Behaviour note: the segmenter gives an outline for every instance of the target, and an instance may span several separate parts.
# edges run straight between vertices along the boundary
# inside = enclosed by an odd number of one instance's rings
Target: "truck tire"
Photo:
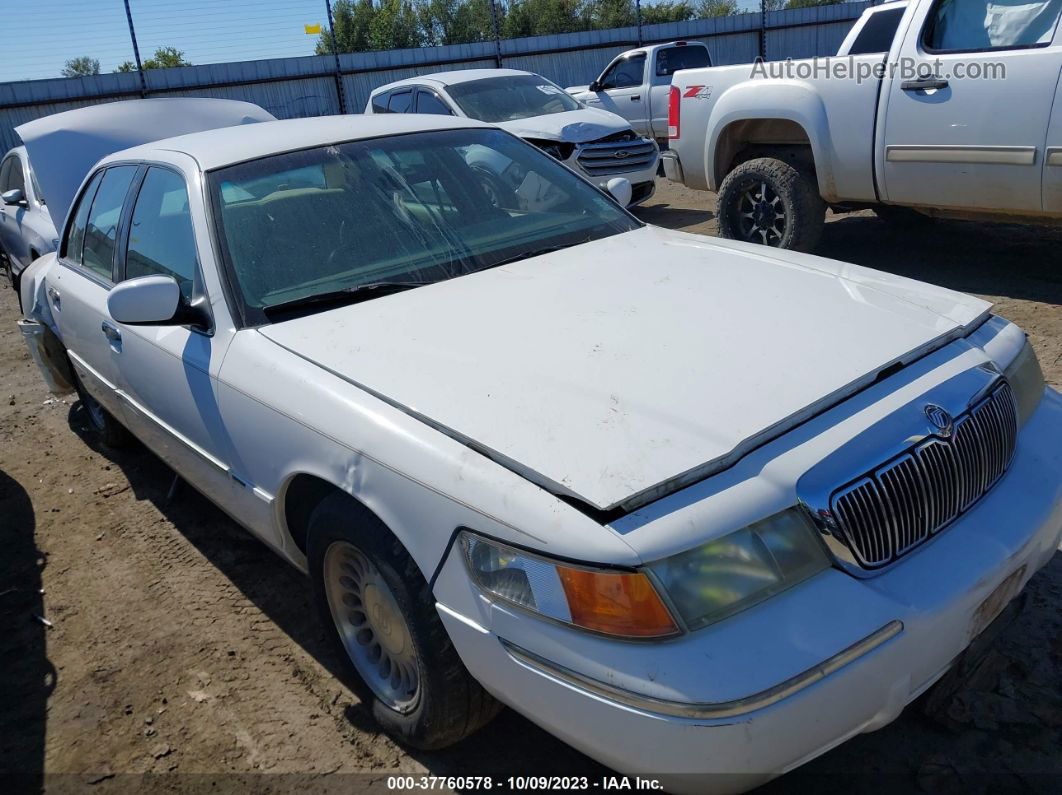
[[[454,744],[484,726],[500,711],[501,705],[470,675],[458,655],[440,619],[425,578],[400,542],[376,516],[347,494],[338,491],[324,498],[312,513],[308,523],[308,563],[320,619],[345,665],[347,680],[384,731],[400,742],[425,751]]]
[[[818,241],[824,225],[826,205],[820,197],[814,175],[773,157],[760,157],[743,162],[727,175],[719,190],[717,212],[721,237],[805,252],[812,250]]]

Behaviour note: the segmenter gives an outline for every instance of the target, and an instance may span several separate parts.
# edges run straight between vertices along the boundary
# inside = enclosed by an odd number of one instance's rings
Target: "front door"
[[[29,264],[28,250],[21,234],[21,226],[22,220],[27,211],[25,207],[17,205],[8,205],[0,202],[0,245],[11,260],[16,272]],[[23,192],[23,201],[27,200],[23,167],[20,158],[15,154],[10,154],[0,165],[0,194],[16,188]]]
[[[1045,156],[1044,141],[1062,63],[1062,46],[1052,43],[1062,0],[1035,2],[1008,0],[938,0],[916,10],[899,52],[899,66],[909,65],[908,74],[894,74],[883,89],[888,92],[884,132],[883,187],[888,202],[967,210],[999,210],[1035,214],[1042,212],[1041,178]]]
[[[646,53],[636,53],[615,60],[602,74],[598,80],[596,93],[587,100],[588,105],[601,108],[615,113],[628,120],[635,131],[643,135],[649,134],[649,97],[646,90],[645,79]]]

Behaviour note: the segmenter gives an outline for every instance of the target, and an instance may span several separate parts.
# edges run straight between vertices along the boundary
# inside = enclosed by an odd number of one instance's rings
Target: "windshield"
[[[321,308],[312,298],[339,292],[352,294],[360,286],[397,282],[414,286],[448,279],[540,253],[636,229],[640,224],[604,194],[537,149],[498,129],[462,129],[409,134],[319,147],[258,159],[209,173],[209,186],[224,257],[243,304],[246,323],[254,325],[276,318],[272,310],[295,303]],[[363,290],[361,298],[386,294],[386,290]]]
[[[537,75],[517,75],[482,79],[452,85],[447,88],[449,94],[467,116],[486,122],[495,123],[577,110],[581,107],[579,103],[558,86]]]

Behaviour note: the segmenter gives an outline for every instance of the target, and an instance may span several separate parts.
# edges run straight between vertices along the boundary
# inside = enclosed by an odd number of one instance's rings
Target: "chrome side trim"
[[[744,698],[723,702],[686,703],[647,697],[585,676],[553,662],[503,639],[499,639],[506,652],[518,663],[574,688],[623,705],[651,713],[674,717],[698,719],[715,719],[737,716],[767,707],[799,692],[871,652],[902,632],[904,627],[901,621],[893,620],[873,633],[825,661],[770,688]]]
[[[1046,150],[1046,156],[1045,161],[1047,166],[1053,166],[1062,167],[1062,147],[1051,147]]]
[[[1036,161],[1037,146],[987,146],[965,145],[888,145],[886,149],[886,160],[894,162],[959,163],[982,164],[1033,165]]]

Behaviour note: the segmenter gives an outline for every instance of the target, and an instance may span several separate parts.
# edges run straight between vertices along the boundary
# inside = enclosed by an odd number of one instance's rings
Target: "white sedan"
[[[539,74],[510,69],[467,69],[419,76],[390,83],[373,90],[365,109],[365,114],[406,113],[449,115],[489,122],[530,142],[604,189],[610,178],[623,177],[631,183],[632,191],[628,206],[640,205],[653,195],[660,151],[653,140],[634,132],[626,118],[603,109],[588,107]],[[522,177],[497,153],[476,152],[469,162],[480,174],[490,176],[490,191],[503,196],[518,188]]]
[[[988,626],[1008,619],[1027,580],[1055,554],[1062,532],[1062,398],[1044,382],[1025,334],[976,298],[853,265],[648,227],[554,159],[495,127],[448,116],[386,115],[290,120],[199,132],[114,152],[90,167],[73,197],[58,253],[38,261],[23,280],[29,342],[53,384],[75,380],[90,417],[110,445],[137,436],[193,485],[310,578],[322,620],[349,664],[352,683],[382,727],[409,746],[438,749],[476,731],[505,703],[597,760],[625,773],[659,778],[672,791],[736,790],[784,773],[851,736],[886,724],[953,666]],[[465,157],[472,146],[494,151],[564,198],[544,209],[517,193],[507,206],[490,201]],[[78,133],[81,110],[20,127],[31,152]],[[108,107],[115,129],[150,136],[141,101]],[[86,125],[79,153],[109,146],[99,126]]]
[[[18,291],[21,274],[28,265],[40,256],[54,251],[57,244],[57,233],[47,205],[24,147],[15,147],[6,154],[0,164],[0,264],[6,268],[12,287]]]

